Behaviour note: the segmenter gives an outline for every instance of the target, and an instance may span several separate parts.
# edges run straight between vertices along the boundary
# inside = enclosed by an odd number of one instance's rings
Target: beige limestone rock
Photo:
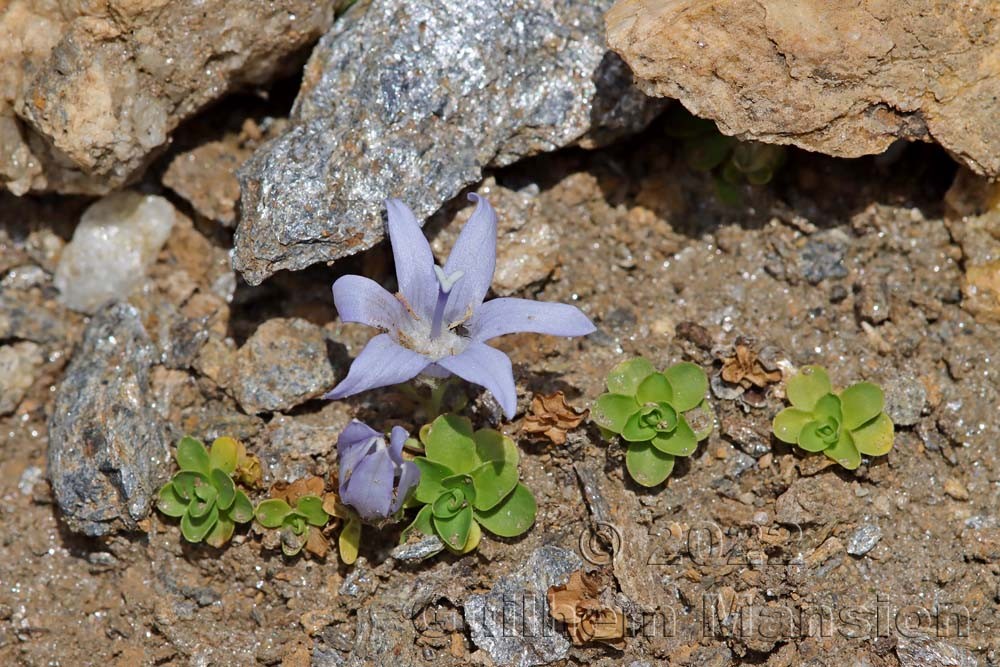
[[[262,84],[292,68],[304,58],[302,51],[332,24],[335,1],[286,0],[239,2],[208,0],[197,3],[186,2],[115,0],[105,3],[68,3],[51,0],[13,0],[0,3],[0,184],[16,194],[45,190],[72,193],[103,194],[132,180],[168,142],[173,128],[209,103],[242,86]]]
[[[1000,83],[1000,3],[957,3],[940,0],[832,2],[821,0],[619,0],[606,16],[608,43],[632,67],[641,88],[651,95],[677,98],[696,115],[713,119],[724,133],[752,140],[792,145],[837,156],[851,157],[882,152],[896,139],[936,141],[978,174],[1000,175],[1000,125],[996,122]]]

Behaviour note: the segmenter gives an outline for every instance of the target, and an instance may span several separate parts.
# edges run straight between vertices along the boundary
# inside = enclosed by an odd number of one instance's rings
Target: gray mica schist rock
[[[356,5],[321,39],[307,66],[288,132],[260,148],[240,170],[242,219],[236,232],[234,266],[250,284],[258,284],[279,269],[296,269],[358,253],[383,239],[383,199],[392,196],[404,200],[422,220],[481,177],[484,168],[504,166],[521,158],[575,144],[589,146],[644,127],[662,105],[634,89],[630,73],[618,57],[608,52],[603,36],[603,15],[611,1],[584,3],[565,0],[374,0]]]
[[[117,303],[106,307],[96,313],[86,330],[83,341],[57,390],[52,414],[49,420],[48,468],[56,500],[69,529],[91,536],[101,536],[117,530],[133,530],[148,513],[157,488],[165,479],[168,455],[168,429],[154,408],[149,382],[150,367],[157,361],[156,349],[142,325],[139,312],[132,305]]]
[[[554,626],[548,611],[547,592],[552,585],[565,584],[572,572],[582,567],[582,560],[575,552],[555,546],[544,546],[535,550],[518,570],[498,579],[490,591],[483,595],[471,595],[464,605],[464,618],[470,629],[473,642],[486,651],[497,665],[524,667],[547,664],[566,657],[571,646],[563,631]]]

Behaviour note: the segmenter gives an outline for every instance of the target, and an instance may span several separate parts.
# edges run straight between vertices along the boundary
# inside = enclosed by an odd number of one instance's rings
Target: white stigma
[[[446,275],[443,268],[436,264],[435,264],[433,268],[443,293],[448,294],[452,288],[464,274],[464,272],[460,270],[455,272],[450,276]]]

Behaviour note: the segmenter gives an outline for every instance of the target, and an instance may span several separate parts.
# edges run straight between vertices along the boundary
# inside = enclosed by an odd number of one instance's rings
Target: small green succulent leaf
[[[360,544],[362,525],[359,520],[352,518],[347,521],[338,538],[338,552],[341,559],[345,564],[350,565],[354,563],[357,559]]]
[[[208,512],[200,516],[192,516],[190,510],[182,516],[180,524],[181,531],[186,540],[194,543],[201,542],[209,533],[215,525],[218,519],[218,509],[213,503]]]
[[[620,434],[624,428],[629,418],[639,410],[639,406],[634,397],[628,395],[611,393],[606,393],[599,396],[592,410],[591,417],[599,426],[616,434]]]
[[[446,519],[435,514],[432,519],[435,531],[448,547],[454,550],[461,550],[467,542],[473,521],[473,510],[471,506],[466,506]]]
[[[819,399],[828,394],[832,393],[832,387],[828,374],[823,367],[815,365],[803,366],[798,373],[788,380],[786,387],[786,395],[793,406],[802,410],[811,412]]]
[[[670,433],[660,432],[655,434],[651,440],[653,446],[661,452],[674,456],[689,456],[697,449],[698,441],[693,431],[682,416],[679,420],[675,429]]]
[[[736,140],[720,133],[715,133],[701,137],[698,141],[687,142],[684,146],[685,158],[688,165],[693,169],[699,171],[709,171],[722,163],[728,155],[731,148]]]
[[[852,437],[850,433],[847,429],[841,429],[839,441],[834,446],[824,450],[825,454],[846,469],[853,470],[857,468],[861,462],[861,457],[855,445]]]
[[[501,502],[489,510],[476,513],[476,519],[486,530],[500,537],[515,537],[522,534],[528,530],[534,522],[537,511],[537,505],[532,493],[525,485],[519,483],[509,495]]]
[[[825,436],[822,432],[823,428],[830,426],[825,421],[817,420],[813,420],[804,425],[801,430],[797,442],[798,446],[807,451],[814,452],[818,452],[826,450],[836,444],[839,437],[838,433],[834,430],[833,437]]]
[[[286,523],[282,528],[280,532],[280,536],[282,553],[287,557],[293,557],[300,553],[308,539],[308,527],[303,519],[299,516],[300,522],[294,526]]]
[[[297,502],[295,510],[304,517],[307,522],[313,526],[320,527],[325,526],[329,519],[329,515],[322,509],[323,501],[320,497],[313,495],[302,496]]]
[[[184,436],[177,445],[176,458],[179,468],[183,471],[190,471],[199,473],[203,475],[208,475],[210,471],[210,463],[209,454],[204,445],[201,441],[189,436]]]
[[[228,474],[232,474],[235,470],[237,465],[239,453],[239,443],[233,438],[228,436],[224,436],[216,439],[212,444],[209,454],[209,464],[212,469],[219,469]]]
[[[861,382],[851,386],[841,392],[840,397],[842,407],[844,427],[852,431],[872,420],[882,412],[884,405],[884,397],[881,387],[869,382]]]
[[[892,448],[894,441],[894,426],[890,418],[885,413],[881,413],[860,427],[851,431],[851,436],[859,453],[868,456],[880,456],[888,453]]]
[[[716,416],[708,400],[702,400],[702,402],[695,408],[684,413],[683,416],[694,433],[696,440],[700,442],[708,437],[714,429]]]
[[[186,501],[191,501],[195,496],[195,487],[200,484],[209,484],[208,476],[198,472],[182,470],[175,474],[171,481],[178,496]]]
[[[235,523],[230,517],[220,514],[217,521],[212,529],[205,538],[206,543],[215,548],[221,548],[231,539],[235,529]]]
[[[641,405],[648,403],[672,403],[674,396],[671,384],[665,375],[661,373],[652,373],[645,378],[639,385],[635,394],[637,402]]]
[[[481,465],[469,473],[475,488],[475,497],[472,503],[475,509],[482,511],[491,509],[504,499],[518,483],[518,471],[516,465],[508,464],[502,461],[490,461]]]
[[[251,521],[254,517],[254,509],[252,504],[246,494],[237,488],[233,504],[228,511],[228,515],[235,523],[246,523]]]
[[[259,503],[255,511],[255,515],[259,523],[266,528],[278,528],[293,511],[286,501],[279,499],[268,499]]]
[[[451,414],[446,414],[438,417],[432,422],[424,440],[426,457],[432,461],[447,466],[456,474],[468,472],[479,464],[476,454],[471,421],[467,418]]]
[[[282,524],[283,529],[290,529],[295,535],[303,535],[307,532],[309,525],[305,516],[300,513],[294,508],[285,518]]]
[[[444,490],[442,480],[455,474],[453,470],[442,464],[430,460],[424,457],[416,457],[414,461],[421,473],[419,482],[413,497],[421,503],[432,503]]]
[[[698,366],[689,362],[681,362],[666,369],[663,374],[669,382],[673,392],[673,399],[669,402],[677,411],[682,412],[695,408],[704,400],[708,387],[708,381],[705,372]]]
[[[831,419],[839,425],[843,419],[842,415],[841,400],[834,394],[826,394],[817,400],[812,412],[815,419]]]
[[[654,447],[651,442],[629,444],[626,454],[626,467],[631,477],[639,484],[646,487],[653,487],[659,485],[668,478],[674,468],[674,457]]]
[[[473,478],[470,474],[459,474],[442,480],[442,486],[448,491],[458,490],[466,502],[470,504],[475,501],[477,493]]]
[[[478,461],[482,463],[493,461],[501,461],[516,467],[519,460],[519,453],[516,445],[512,439],[500,432],[493,429],[480,429],[474,433],[475,450]]]
[[[454,488],[446,489],[431,505],[433,516],[445,519],[450,518],[461,511],[470,504],[460,489]]]
[[[647,376],[655,372],[654,366],[647,359],[639,357],[621,362],[610,371],[607,377],[607,388],[610,393],[631,396],[635,395],[639,385]]]
[[[649,441],[657,432],[656,428],[648,424],[646,418],[657,408],[653,407],[646,407],[630,416],[621,432],[623,439],[630,442],[642,442]]]
[[[776,415],[772,423],[772,430],[774,434],[780,441],[791,444],[797,444],[799,441],[799,436],[804,426],[814,420],[812,412],[793,407],[789,407],[782,410]]]
[[[473,519],[469,532],[468,537],[464,546],[461,550],[458,551],[459,554],[465,554],[469,553],[477,548],[482,538],[482,531],[479,524]]]
[[[178,518],[182,517],[186,511],[188,506],[189,500],[180,497],[177,493],[173,484],[169,482],[160,489],[158,494],[157,505],[158,510],[169,517]]]
[[[216,501],[218,493],[211,485],[200,485],[195,488],[195,496],[188,506],[187,514],[194,518],[205,516],[212,510],[217,508]]]
[[[434,530],[432,520],[432,506],[428,504],[421,508],[412,522],[401,533],[399,544],[404,544],[414,532],[427,536],[434,535]]]
[[[236,488],[230,476],[223,470],[219,468],[213,468],[210,475],[211,482],[217,493],[217,502],[220,510],[228,510],[232,505],[235,500],[236,494]]]
[[[748,182],[753,185],[764,185],[770,182],[773,176],[773,170],[770,168],[762,168],[757,170],[746,172],[745,175]]]

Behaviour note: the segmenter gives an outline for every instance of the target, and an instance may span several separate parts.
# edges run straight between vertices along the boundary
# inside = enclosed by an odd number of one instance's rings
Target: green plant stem
[[[448,390],[456,381],[454,375],[444,379],[430,378],[425,385],[421,386],[412,381],[398,385],[397,389],[403,394],[415,402],[424,411],[427,422],[432,421],[445,412],[443,405]]]

